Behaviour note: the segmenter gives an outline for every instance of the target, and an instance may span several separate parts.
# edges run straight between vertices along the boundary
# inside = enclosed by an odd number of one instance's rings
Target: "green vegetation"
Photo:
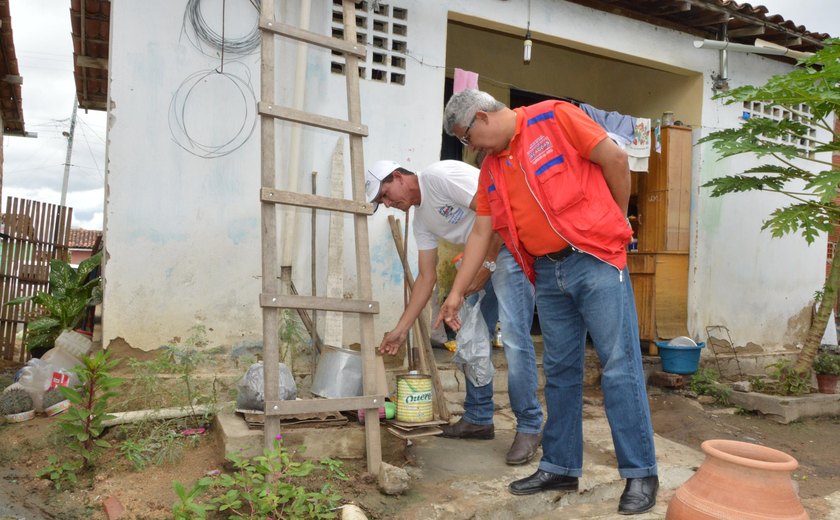
[[[90,274],[101,264],[101,252],[85,260],[75,269],[65,262],[54,258],[50,263],[49,286],[51,291],[38,293],[32,296],[17,298],[10,301],[6,305],[15,305],[30,301],[42,307],[46,313],[28,323],[25,345],[30,350],[41,347],[51,348],[62,330],[71,330],[77,326],[84,317],[88,307],[102,303],[102,293],[100,276],[89,279]]]
[[[9,415],[21,413],[33,410],[33,401],[30,395],[22,388],[17,387],[0,394],[0,415]]]
[[[720,377],[718,372],[709,368],[701,368],[691,376],[690,387],[692,391],[699,395],[707,395],[715,398],[716,402],[725,405],[731,404],[729,398],[732,390],[726,385],[719,382]]]
[[[316,471],[326,471],[328,477],[347,479],[341,469],[341,463],[332,459],[324,459],[317,465],[310,461],[296,462],[278,439],[273,449],[264,451],[263,455],[250,459],[229,453],[226,458],[234,468],[233,472],[200,479],[192,488],[186,489],[179,481],[173,484],[179,500],[173,505],[173,517],[177,520],[206,519],[208,512],[217,511],[231,518],[259,519],[272,518],[297,519],[331,519],[339,517],[335,509],[342,498],[333,492],[330,483],[323,483],[317,491],[309,491],[301,482]]]
[[[90,468],[103,449],[111,447],[109,442],[100,438],[104,430],[103,422],[114,417],[106,413],[109,399],[115,395],[114,389],[122,383],[121,379],[110,376],[109,372],[116,366],[118,362],[109,360],[109,351],[100,351],[93,355],[84,357],[81,364],[74,369],[80,380],[79,388],[60,387],[61,394],[73,404],[59,419],[59,424],[68,441],[66,447],[80,457],[84,468]]]
[[[778,121],[760,117],[750,118],[737,128],[714,132],[700,141],[709,143],[725,158],[743,154],[752,154],[759,158],[772,157],[772,163],[760,165],[735,175],[719,177],[702,186],[712,188],[711,197],[749,191],[760,191],[787,197],[792,204],[775,209],[764,223],[761,229],[769,229],[774,238],[791,233],[800,233],[810,245],[822,233],[830,232],[840,219],[840,206],[836,201],[840,170],[830,159],[823,160],[797,145],[806,140],[812,140],[811,127],[827,132],[828,140],[815,142],[814,153],[840,151],[840,140],[831,123],[832,114],[840,114],[840,39],[825,40],[826,46],[811,57],[801,60],[797,68],[786,74],[774,76],[762,87],[745,86],[717,95],[727,103],[762,102],[770,109],[783,108],[796,116]],[[822,302],[808,332],[802,352],[794,365],[786,368],[780,381],[787,390],[798,393],[801,389],[800,381],[787,373],[792,370],[802,376],[809,373],[816,355],[840,286],[840,255],[834,255],[829,274],[822,289]],[[810,170],[815,166],[821,170],[815,173]]]
[[[816,374],[829,375],[840,375],[840,355],[828,352],[824,352],[817,355],[814,361],[813,367]]]

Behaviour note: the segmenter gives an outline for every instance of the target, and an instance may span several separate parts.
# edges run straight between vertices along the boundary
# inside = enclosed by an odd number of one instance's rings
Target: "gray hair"
[[[457,126],[464,128],[468,127],[476,113],[480,111],[487,112],[494,112],[504,109],[505,105],[494,98],[489,94],[479,90],[471,89],[459,92],[453,95],[447,103],[445,107],[444,116],[444,130],[449,135],[454,135],[453,128]]]

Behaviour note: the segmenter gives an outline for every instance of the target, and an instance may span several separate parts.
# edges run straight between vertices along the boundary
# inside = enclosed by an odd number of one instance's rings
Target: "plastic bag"
[[[263,410],[265,406],[264,382],[263,378],[264,374],[263,363],[258,362],[251,365],[237,384],[238,393],[236,403],[237,409],[256,410]],[[284,363],[278,363],[279,371],[279,400],[294,400],[296,397],[296,384],[291,371]]]
[[[453,357],[453,361],[459,368],[463,370],[466,376],[474,386],[481,387],[492,382],[495,371],[491,358],[491,348],[489,332],[481,311],[481,302],[486,292],[480,291],[479,297],[473,305],[465,303],[461,312],[461,319],[462,325],[456,336],[457,349]]]

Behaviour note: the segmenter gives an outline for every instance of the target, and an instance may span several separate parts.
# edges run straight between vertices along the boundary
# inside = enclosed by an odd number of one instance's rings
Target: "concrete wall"
[[[168,111],[174,94],[193,72],[219,67],[219,57],[200,53],[182,35],[182,6],[158,0],[143,3],[117,2],[112,7],[110,112],[106,218],[107,254],[103,339],[106,343],[120,336],[137,348],[151,349],[186,331],[198,320],[207,326],[214,344],[232,344],[261,337],[260,289],[259,128],[243,146],[225,157],[204,160],[185,152],[173,139]],[[583,99],[603,108],[651,118],[671,109],[699,135],[736,124],[741,111],[712,100],[710,75],[717,69],[717,52],[693,49],[692,36],[555,0],[532,0],[530,27],[536,41],[531,66],[521,65],[522,42],[528,14],[522,2],[394,0],[388,4],[406,9],[408,52],[404,85],[361,81],[362,115],[371,135],[365,139],[365,160],[393,159],[417,170],[439,158],[444,79],[454,66],[479,72],[487,89],[503,94],[509,86]],[[758,229],[777,202],[768,197],[747,195],[710,200],[699,185],[714,176],[733,172],[743,162],[716,162],[708,147],[695,148],[690,319],[691,334],[704,338],[706,324],[727,325],[736,343],[779,344],[802,339],[803,312],[822,280],[825,240],[809,248],[798,238],[775,240]],[[195,136],[213,144],[231,137],[233,122],[242,121],[247,108],[235,88],[211,75],[197,85],[183,113]],[[388,331],[402,310],[401,272],[383,208],[369,220],[374,297],[382,303],[375,335]],[[298,159],[298,190],[308,192],[312,170],[318,172],[318,194],[330,194],[330,157],[340,135],[322,130],[302,130],[299,159],[292,155],[290,124],[278,124],[278,186],[289,186],[289,164]],[[344,76],[330,73],[330,52],[313,49],[306,54],[304,110],[334,117],[346,118]],[[310,293],[310,213],[301,209],[295,222],[281,220],[281,242],[296,230],[291,256],[294,280],[301,293]],[[790,66],[757,56],[730,53],[731,84],[760,83]],[[296,44],[282,43],[277,58],[278,104],[293,105]],[[317,292],[324,295],[329,237],[327,213],[317,216]],[[224,70],[249,79],[256,97],[259,91],[259,57],[252,53]],[[351,219],[345,219],[345,292],[355,293]],[[311,30],[330,34],[331,2],[313,1]],[[227,31],[253,24],[254,12],[228,6]],[[278,19],[298,25],[298,2],[278,2]],[[355,315],[345,318],[345,344],[358,340]]]

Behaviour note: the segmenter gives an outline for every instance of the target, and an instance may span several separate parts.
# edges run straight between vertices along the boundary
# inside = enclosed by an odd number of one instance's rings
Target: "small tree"
[[[830,133],[829,142],[816,142],[815,153],[840,151],[840,139],[829,122],[831,115],[840,113],[840,38],[825,41],[825,47],[810,57],[799,61],[799,67],[789,73],[775,76],[762,87],[745,86],[717,95],[728,104],[749,101],[759,101],[771,106],[787,108],[799,117],[778,121],[757,117],[748,119],[738,128],[715,132],[699,141],[709,142],[724,158],[746,153],[754,154],[759,158],[771,157],[777,160],[775,164],[763,164],[738,174],[717,178],[702,186],[712,188],[712,198],[730,193],[756,190],[782,194],[792,199],[791,204],[774,210],[761,228],[771,230],[773,238],[799,232],[810,245],[821,232],[830,232],[840,221],[840,206],[835,201],[840,183],[840,170],[829,161],[820,160],[794,145],[802,139],[810,139],[809,130],[814,126]],[[823,289],[818,312],[808,332],[804,347],[793,367],[798,374],[808,372],[818,351],[840,284],[840,255],[835,254]],[[822,169],[815,173],[801,166],[808,163]],[[801,191],[790,188],[792,182],[801,182],[804,186]],[[802,105],[809,107],[807,113],[797,108]]]

